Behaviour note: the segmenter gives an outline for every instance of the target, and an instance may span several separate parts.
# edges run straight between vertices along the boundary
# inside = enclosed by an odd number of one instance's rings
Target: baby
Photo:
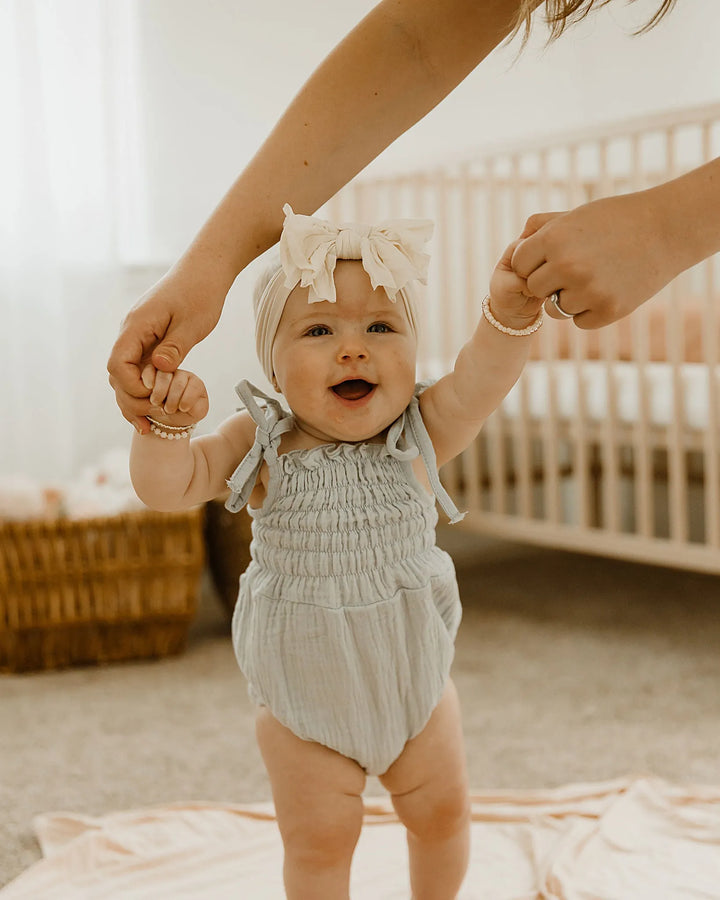
[[[342,225],[295,214],[286,204],[279,262],[259,286],[255,301],[257,352],[269,381],[289,408],[243,381],[236,388],[245,408],[224,421],[213,434],[187,439],[209,406],[202,380],[190,372],[162,373],[148,366],[142,375],[155,409],[149,434],[132,438],[131,474],[138,496],[152,509],[173,510],[201,503],[231,490],[228,507],[235,511],[247,504],[253,523],[252,561],[242,578],[232,624],[233,647],[257,708],[257,739],[269,776],[285,853],[284,880],[288,900],[349,898],[350,863],[363,821],[362,793],[368,773],[379,777],[407,829],[411,886],[414,898],[456,898],[468,865],[470,824],[467,776],[458,698],[449,674],[461,610],[452,560],[435,545],[436,498],[453,523],[462,517],[438,480],[437,468],[465,449],[517,379],[542,320],[542,299],[526,296],[526,285],[511,269],[512,244],[495,268],[478,327],[459,353],[452,372],[426,388],[416,385],[417,321],[415,283],[426,281],[428,257],[422,250],[433,229],[429,221],[403,220],[376,226]]]

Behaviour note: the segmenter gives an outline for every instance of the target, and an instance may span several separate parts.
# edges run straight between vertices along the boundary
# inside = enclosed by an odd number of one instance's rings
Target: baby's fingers
[[[193,390],[193,386],[199,380],[193,378],[190,373],[182,370],[177,370],[174,374],[164,405],[164,410],[169,416],[178,412],[188,413],[193,404],[193,397],[197,392]]]
[[[167,373],[156,370],[154,384],[149,398],[152,406],[157,408],[161,408],[165,405],[165,401],[173,380],[173,373]]]
[[[200,379],[188,372],[178,369],[175,374],[167,396],[165,400],[164,409],[167,414],[184,413],[191,415],[196,421],[204,418],[207,413],[209,405],[205,385]]]
[[[179,411],[186,413],[192,417],[195,421],[199,421],[207,415],[209,408],[209,402],[206,389],[204,383],[199,379],[193,378],[189,382],[183,394],[178,406]]]

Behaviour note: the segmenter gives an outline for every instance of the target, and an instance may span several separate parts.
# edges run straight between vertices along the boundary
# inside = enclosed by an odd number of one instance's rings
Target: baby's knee
[[[406,804],[404,809],[400,798],[396,798],[396,808],[409,833],[419,841],[432,843],[449,839],[468,827],[470,820],[470,801],[467,791],[459,787],[445,791],[434,792],[429,796],[422,797],[422,792]]]
[[[344,810],[336,810],[281,826],[281,832],[286,855],[306,867],[314,869],[331,868],[349,859],[352,855],[360,835],[362,824],[362,800],[357,804],[345,804],[348,808]]]

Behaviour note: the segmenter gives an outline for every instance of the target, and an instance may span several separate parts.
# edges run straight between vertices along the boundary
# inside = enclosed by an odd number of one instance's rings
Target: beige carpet
[[[457,530],[445,530],[441,539],[457,560],[465,611],[453,673],[463,702],[472,786],[477,790],[540,788],[650,774],[674,783],[720,785],[720,653],[720,579],[467,537]],[[31,822],[37,814],[63,810],[93,816],[153,805],[198,800],[236,805],[269,800],[268,785],[254,741],[251,706],[228,644],[225,616],[208,593],[192,632],[188,651],[181,657],[154,662],[0,678],[0,884],[4,884],[41,857]],[[368,796],[383,794],[377,782],[370,781]]]

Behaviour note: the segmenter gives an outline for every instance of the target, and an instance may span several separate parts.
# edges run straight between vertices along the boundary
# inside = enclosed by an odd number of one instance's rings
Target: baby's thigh
[[[366,774],[358,763],[319,743],[301,739],[276,719],[266,707],[260,707],[256,721],[256,732],[260,751],[270,778],[278,824],[285,843],[296,844],[322,845],[326,850],[341,854],[354,846],[359,836],[363,815],[362,793],[366,782]]]
[[[458,822],[467,816],[469,809],[469,789],[459,701],[453,681],[448,679],[443,695],[422,732],[406,744],[401,754],[379,779],[392,796],[392,800],[399,817],[409,830],[417,833],[454,828]]]

